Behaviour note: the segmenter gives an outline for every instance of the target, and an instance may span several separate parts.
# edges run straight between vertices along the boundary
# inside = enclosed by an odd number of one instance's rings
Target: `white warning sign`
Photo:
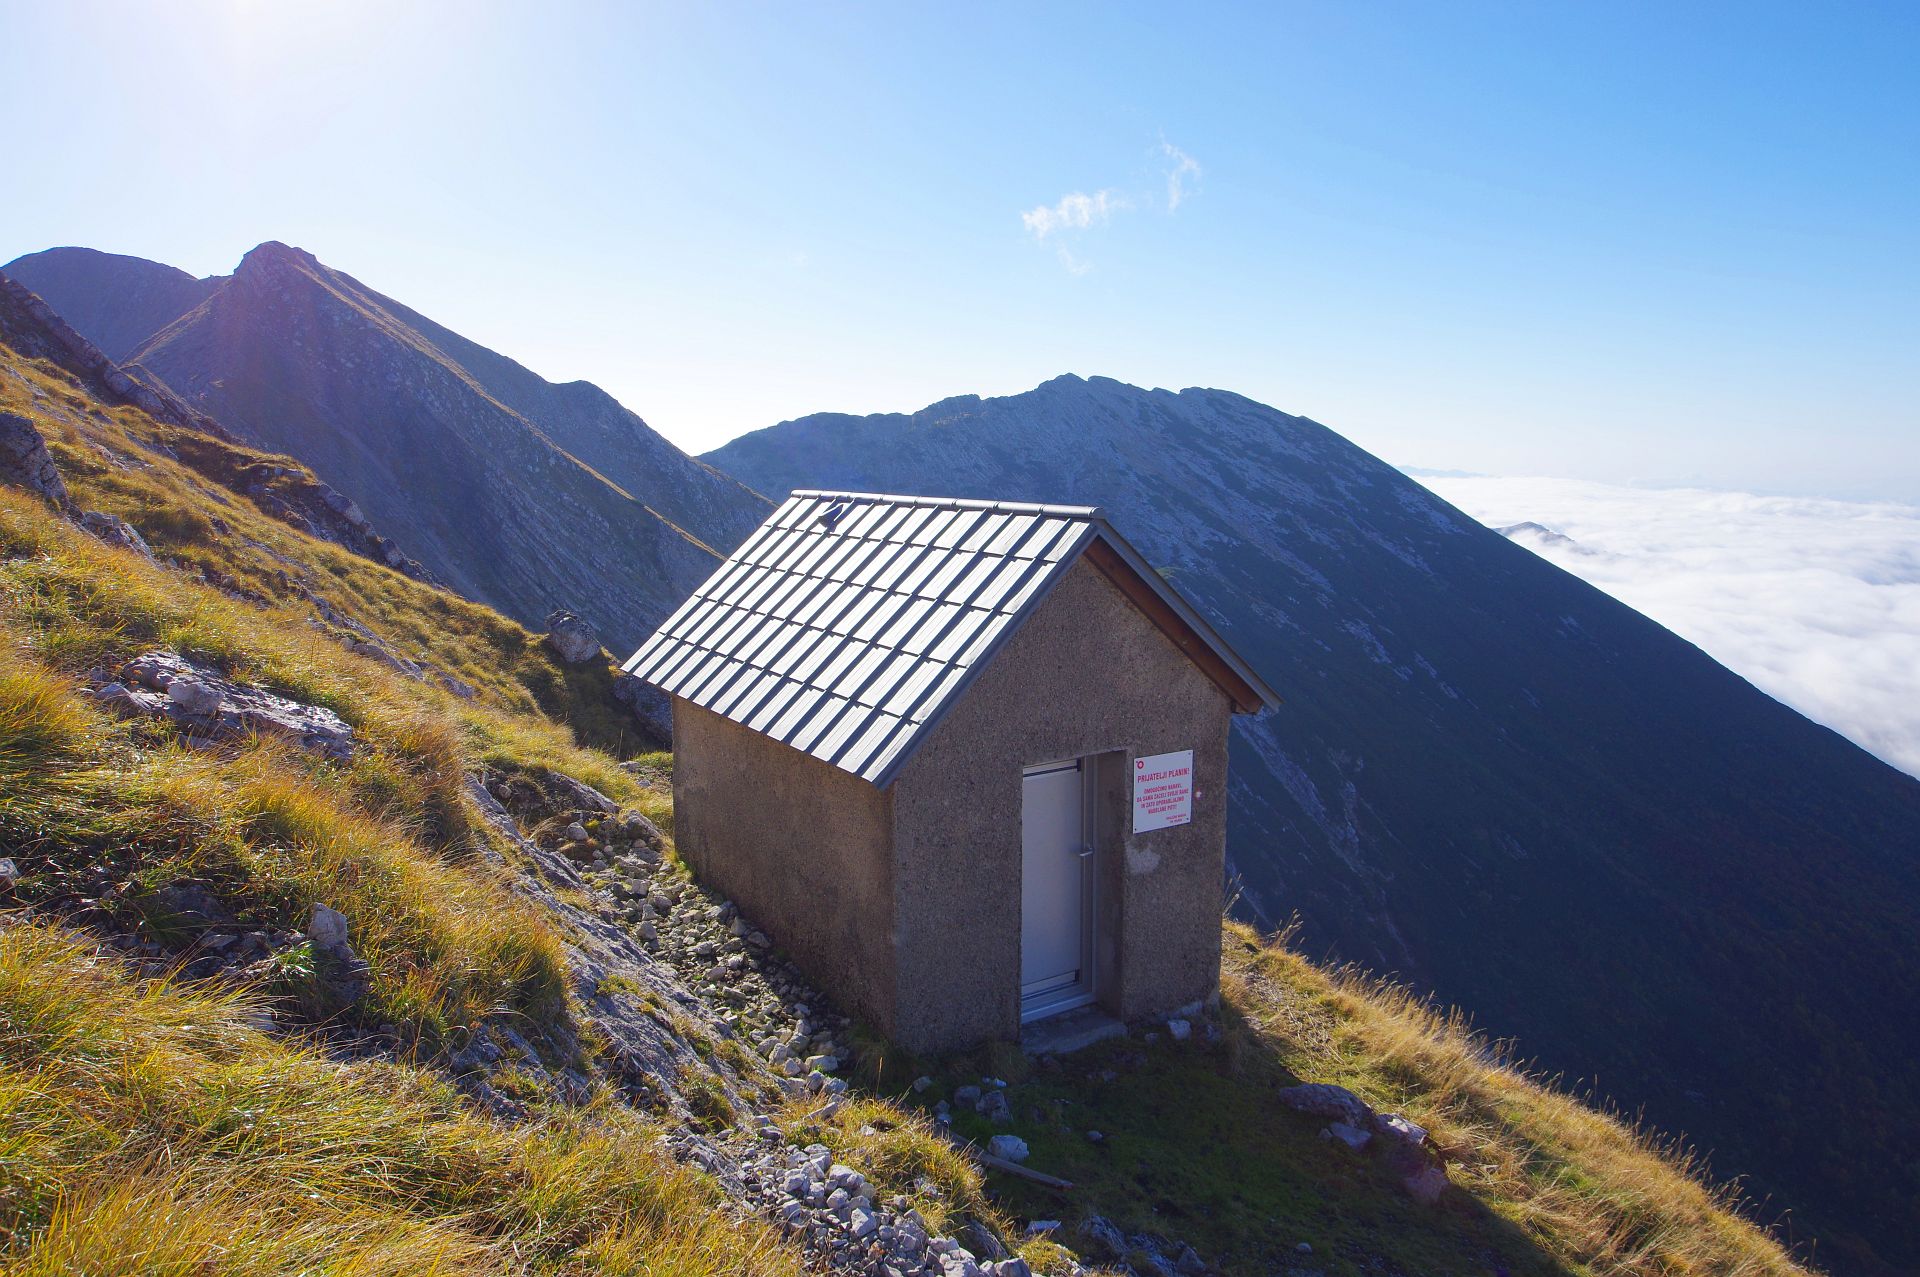
[[[1186,750],[1135,759],[1133,794],[1133,830],[1137,833],[1190,823],[1192,818],[1193,776],[1193,751]]]

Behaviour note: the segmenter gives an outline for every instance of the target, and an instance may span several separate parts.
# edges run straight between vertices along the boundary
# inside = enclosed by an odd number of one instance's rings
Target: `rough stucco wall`
[[[999,652],[894,783],[898,1041],[913,1050],[934,1050],[1018,1033],[1022,767],[1047,761],[1121,750],[1125,769],[1136,756],[1193,748],[1197,794],[1192,824],[1132,835],[1129,787],[1123,816],[1101,850],[1103,898],[1102,920],[1118,915],[1117,985],[1097,991],[1103,1005],[1127,1019],[1163,1012],[1213,992],[1218,980],[1230,710],[1228,698],[1094,567],[1082,559]]]
[[[702,882],[724,893],[840,1005],[891,1036],[894,1026],[890,796],[856,777],[676,697],[674,704],[674,760],[675,842],[680,853]]]

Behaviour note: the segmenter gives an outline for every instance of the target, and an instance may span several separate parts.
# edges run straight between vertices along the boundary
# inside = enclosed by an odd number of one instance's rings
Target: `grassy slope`
[[[1262,1274],[1290,1268],[1329,1273],[1789,1274],[1803,1272],[1770,1236],[1737,1214],[1731,1193],[1712,1187],[1687,1156],[1507,1065],[1461,1019],[1351,971],[1330,972],[1238,923],[1227,924],[1223,952],[1223,1040],[1215,1047],[1135,1040],[1102,1044],[1049,1070],[1034,1070],[1012,1053],[997,1050],[936,1062],[904,1060],[888,1065],[883,1091],[922,1067],[936,1075],[927,1101],[986,1074],[1006,1080],[1018,1131],[1032,1146],[1031,1164],[1075,1183],[1065,1197],[1011,1178],[994,1185],[1011,1211],[1072,1222],[1101,1213],[1127,1232],[1153,1232],[1185,1241],[1237,1273]],[[1408,1114],[1455,1156],[1450,1178],[1463,1190],[1426,1209],[1405,1198],[1377,1163],[1318,1138],[1325,1121],[1292,1113],[1270,1100],[1274,1088],[1298,1081],[1334,1082],[1354,1089],[1380,1111]],[[960,1131],[983,1142],[994,1128],[970,1113],[956,1119]]]
[[[511,1129],[468,1114],[451,1091],[398,1064],[342,1066],[253,1030],[232,1000],[134,978],[53,930],[22,924],[0,929],[0,1240],[0,1269],[21,1274],[494,1272],[551,1269],[634,1274],[791,1272],[796,1265],[765,1230],[737,1225],[718,1212],[714,1186],[670,1162],[643,1121],[614,1106],[549,1114],[538,1123]]]
[[[431,1055],[445,1031],[506,1008],[537,1017],[564,1013],[561,940],[477,848],[482,831],[460,791],[462,774],[485,763],[561,768],[638,807],[658,806],[607,754],[581,748],[566,725],[537,712],[543,698],[563,713],[585,701],[518,626],[280,525],[162,456],[141,456],[145,468],[102,463],[93,441],[132,455],[118,428],[152,439],[162,429],[135,412],[97,419],[52,369],[38,365],[0,391],[0,402],[40,421],[81,505],[123,513],[166,555],[211,567],[267,594],[281,571],[313,571],[314,589],[393,639],[416,633],[422,654],[483,689],[471,703],[344,650],[297,601],[253,606],[93,540],[17,490],[0,488],[0,840],[23,874],[11,903],[59,921],[0,925],[0,1270],[25,1272],[487,1272],[558,1269],[616,1273],[793,1272],[799,1257],[764,1230],[727,1219],[711,1184],[659,1153],[650,1121],[609,1101],[511,1129],[472,1115],[428,1073],[400,1064],[346,1066],[251,1027],[246,1006],[230,996],[143,979],[84,940],[89,930],[167,940],[169,921],[148,903],[171,880],[207,883],[236,915],[263,926],[299,927],[317,899],[347,911],[374,984],[356,1019],[396,1025],[409,1049]],[[333,766],[264,742],[215,752],[186,748],[164,727],[105,718],[79,691],[78,675],[159,645],[341,713],[368,746],[352,765]]]
[[[565,720],[584,740],[622,754],[633,746],[621,709],[609,700],[609,671],[561,667],[537,636],[493,611],[446,591],[427,587],[327,542],[317,540],[262,512],[240,492],[257,482],[274,491],[313,485],[313,475],[297,462],[159,422],[132,408],[101,408],[57,368],[19,360],[0,348],[18,378],[0,377],[0,407],[38,420],[59,466],[83,507],[119,514],[139,529],[158,554],[196,575],[211,574],[230,588],[283,605],[286,624],[329,631],[302,596],[309,593],[377,632],[397,653],[470,683],[495,707]],[[163,449],[178,456],[176,461],[148,449]]]
[[[140,900],[173,878],[213,883],[231,906],[264,924],[298,927],[315,899],[345,909],[375,976],[362,1018],[392,1024],[424,1055],[446,1031],[502,1007],[537,1016],[563,1013],[559,939],[482,856],[458,778],[483,763],[560,768],[664,818],[659,798],[586,742],[621,743],[595,677],[563,675],[518,626],[280,525],[208,479],[232,452],[127,463],[128,441],[165,434],[137,412],[96,413],[53,369],[26,365],[0,384],[0,405],[39,419],[82,504],[129,517],[164,556],[220,572],[268,601],[244,603],[91,540],[14,490],[0,492],[0,843],[22,863],[19,899],[65,921],[0,927],[0,1266],[27,1272],[553,1269],[619,1272],[780,1270],[795,1260],[761,1231],[719,1222],[704,1182],[654,1154],[646,1121],[609,1103],[510,1129],[469,1115],[425,1073],[399,1064],[344,1066],[254,1030],[232,999],[137,978],[74,938],[85,930],[165,932]],[[1007,1077],[1036,1164],[1081,1183],[1064,1202],[1013,1181],[995,1185],[1005,1210],[1075,1219],[1092,1211],[1187,1240],[1239,1272],[1271,1271],[1285,1262],[1332,1271],[1754,1273],[1794,1271],[1784,1255],[1672,1162],[1573,1101],[1479,1060],[1475,1045],[1427,1011],[1232,930],[1227,933],[1227,1040],[1214,1050],[1121,1044],[1025,1079],[1004,1051],[942,1062],[872,1061],[882,1091],[930,1066],[955,1083],[987,1070]],[[82,672],[156,646],[172,646],[342,714],[369,746],[344,768],[261,744],[217,754],[185,748],[163,729],[102,718],[76,690]],[[1272,1083],[1294,1077],[1341,1081],[1472,1149],[1457,1200],[1431,1213],[1412,1208],[1364,1164],[1339,1157],[1270,1100]],[[786,1115],[790,1132],[824,1139],[903,1192],[928,1176],[954,1209],[990,1214],[978,1180],[904,1107],[871,1097],[822,1126],[800,1109]],[[470,703],[345,651],[276,575],[284,570],[403,649],[482,688]]]

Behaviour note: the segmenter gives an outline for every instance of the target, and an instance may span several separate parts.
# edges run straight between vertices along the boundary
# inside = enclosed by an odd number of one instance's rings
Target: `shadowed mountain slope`
[[[454,589],[531,623],[560,606],[586,615],[616,649],[636,643],[712,567],[713,551],[729,549],[758,521],[765,505],[743,486],[682,454],[604,392],[586,383],[554,385],[286,245],[270,242],[250,251],[232,277],[182,284],[153,263],[68,248],[21,258],[6,269],[98,345],[95,323],[123,349],[130,372],[157,380],[249,442],[292,454],[357,501],[366,514]],[[157,326],[135,343],[131,311],[115,310],[112,298],[143,290],[155,300],[138,317]],[[161,295],[188,308],[163,316]]]
[[[1235,727],[1230,849],[1243,914],[1272,925],[1299,911],[1309,946],[1406,976],[1466,1006],[1548,1065],[1588,1077],[1714,1150],[1715,1163],[1821,1232],[1826,1260],[1864,1272],[1913,1263],[1909,1224],[1920,1192],[1920,1086],[1909,1063],[1920,1040],[1920,784],[1769,698],[1677,636],[1467,517],[1324,427],[1224,391],[1150,391],[1067,376],[1008,398],[954,397],[911,415],[815,415],[745,436],[705,458],[770,495],[801,486],[1097,504],[1286,698],[1281,709]]]
[[[62,317],[116,363],[124,363],[154,333],[208,298],[224,282],[218,277],[198,279],[175,267],[134,257],[79,247],[62,247],[24,256],[7,265],[6,273],[46,299],[52,300]]]

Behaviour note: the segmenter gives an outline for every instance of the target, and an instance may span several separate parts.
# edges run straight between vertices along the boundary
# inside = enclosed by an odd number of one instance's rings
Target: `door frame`
[[[1079,976],[1076,984],[1028,999],[1015,979],[1022,1025],[1094,1003],[1097,997],[1096,963],[1100,867],[1101,852],[1097,832],[1096,753],[1029,765],[1021,769],[1023,815],[1026,778],[1073,767],[1080,776],[1081,831],[1080,872],[1080,914],[1081,924]],[[1025,843],[1023,835],[1021,847],[1021,874],[1025,875]],[[1019,934],[1024,945],[1024,916],[1019,919]]]

